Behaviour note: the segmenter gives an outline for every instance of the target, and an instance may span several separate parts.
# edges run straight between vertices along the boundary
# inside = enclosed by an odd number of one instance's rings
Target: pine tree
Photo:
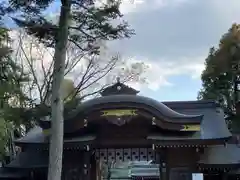
[[[44,14],[46,10],[55,0],[35,0],[29,1],[9,0],[11,6],[6,8],[11,9],[11,12],[17,12],[21,14],[21,18],[13,18],[16,23],[21,27],[25,27],[28,33],[37,37],[45,44],[50,47],[55,47],[54,62],[54,72],[53,70],[51,117],[52,122],[51,127],[50,158],[48,176],[49,180],[61,180],[62,161],[63,141],[63,102],[60,90],[63,81],[66,55],[66,50],[68,41],[76,46],[89,55],[99,53],[99,42],[129,37],[133,34],[132,30],[128,29],[128,23],[119,20],[122,16],[119,10],[120,1],[108,0],[107,4],[101,3],[95,3],[98,1],[86,0],[61,0],[61,7],[59,21],[58,25],[57,25],[46,19]]]

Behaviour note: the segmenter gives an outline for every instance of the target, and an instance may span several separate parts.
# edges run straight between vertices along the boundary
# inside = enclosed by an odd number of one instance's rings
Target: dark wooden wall
[[[196,163],[197,159],[198,161],[198,156],[195,148],[169,148],[167,153],[168,165],[171,167],[183,167],[187,166],[194,167]]]
[[[169,148],[165,151],[167,151],[166,156],[167,156],[166,159],[167,164],[168,176],[169,180],[175,180],[176,178],[179,180],[191,180],[192,178],[192,172],[194,172],[196,168],[196,163],[198,159],[198,156],[195,148]]]
[[[95,127],[97,124],[97,142],[98,142],[97,146],[100,148],[119,148],[144,147],[151,146],[151,143],[146,139],[148,135],[151,131],[151,121],[142,119],[134,119],[125,125],[119,126],[112,124],[106,120],[99,121],[99,122],[95,121],[94,123]]]

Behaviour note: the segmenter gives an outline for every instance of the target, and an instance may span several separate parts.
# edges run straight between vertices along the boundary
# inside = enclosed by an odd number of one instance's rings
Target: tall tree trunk
[[[61,93],[61,88],[64,76],[65,65],[66,55],[66,50],[68,38],[68,30],[70,14],[71,2],[70,0],[62,0],[62,4],[59,23],[59,30],[57,35],[56,46],[55,44],[54,63],[53,77],[52,88],[52,93],[51,116],[51,137],[50,144],[49,161],[48,176],[48,180],[61,180],[62,166],[63,141],[63,126],[64,122],[63,115],[63,101]]]

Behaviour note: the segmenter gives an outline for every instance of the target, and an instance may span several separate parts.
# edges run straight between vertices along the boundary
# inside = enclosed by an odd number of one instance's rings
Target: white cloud
[[[129,6],[126,2],[124,6],[127,9],[125,18],[129,23],[131,27],[135,29],[136,35],[129,40],[120,41],[111,47],[116,51],[120,51],[121,55],[127,57],[135,57],[134,59],[142,61],[148,64],[150,68],[145,74],[149,84],[144,85],[137,83],[132,85],[140,89],[146,87],[153,90],[157,90],[161,87],[166,86],[175,86],[169,82],[169,77],[182,76],[188,76],[195,80],[199,80],[201,73],[204,68],[204,62],[210,47],[218,44],[220,38],[230,27],[232,23],[239,22],[240,10],[240,0],[234,0],[231,1],[219,0],[199,1],[197,0],[142,0],[141,4]]]
[[[149,11],[166,7],[176,7],[185,3],[189,3],[190,2],[195,0],[192,0],[155,0],[122,0],[122,3],[120,7],[120,10],[123,14],[136,13],[136,12],[141,13],[148,11]]]
[[[136,58],[138,57],[132,58],[134,59],[129,62],[135,61],[135,62],[139,60],[140,61],[144,62],[149,67],[146,71],[142,76],[145,77],[147,82],[143,84],[134,82],[128,84],[131,86],[139,90],[143,88],[147,88],[152,90],[156,92],[159,88],[169,86],[173,86],[175,85],[168,81],[169,77],[176,76],[187,75],[193,78],[194,79],[199,79],[202,71],[203,71],[204,67],[204,61],[205,57],[203,56],[201,57],[194,57],[196,58],[188,57],[181,57],[177,59],[171,60],[173,59],[160,59],[157,61],[153,61],[146,58]]]
[[[211,0],[209,3],[210,6],[213,7],[212,10],[216,17],[218,17],[220,25],[225,28],[225,31],[227,31],[233,23],[239,23],[239,19],[240,13],[239,8],[240,10],[240,1],[238,0],[224,1],[226,0]]]
[[[201,73],[204,68],[204,61],[211,46],[217,44],[220,37],[234,21],[239,22],[238,18],[240,15],[240,0],[233,0],[230,2],[223,0],[211,0],[207,1],[187,0],[123,0],[121,7],[121,11],[126,14],[126,18],[136,31],[136,36],[126,41],[118,41],[118,47],[113,51],[119,51],[123,57],[133,57],[134,61],[144,61],[150,68],[143,74],[147,79],[148,84],[134,83],[128,83],[138,89],[147,88],[157,91],[160,87],[167,86],[175,86],[169,82],[169,77],[186,75],[195,79],[199,79]]]
[[[77,48],[72,46],[68,46],[67,53],[67,59],[68,65],[66,70],[68,73],[65,77],[73,80],[76,86],[83,81],[82,92],[81,90],[82,95],[88,94],[100,89],[106,84],[111,84],[115,81],[117,76],[124,78],[133,77],[132,80],[135,81],[140,79],[141,81],[141,76],[136,76],[142,72],[142,67],[137,65],[136,68],[133,68],[133,62],[126,62],[119,57],[116,61],[110,58],[113,57],[118,57],[117,55],[110,52],[104,42],[99,42],[101,47],[101,51],[100,56],[89,57],[85,56],[82,57],[82,51]],[[25,71],[29,76],[32,81],[28,84],[24,85],[24,92],[33,98],[37,98],[45,96],[44,90],[46,89],[46,76],[48,79],[51,75],[52,70],[54,49],[44,47],[36,38],[29,36],[23,29],[22,32],[19,28],[19,30],[14,30],[10,32],[10,36],[13,40],[11,46],[14,51],[13,53],[14,57],[19,64],[23,66]],[[154,82],[151,82],[150,86],[154,86]],[[76,66],[73,64],[77,63]]]
[[[125,14],[128,13],[136,11],[137,9],[142,7],[143,6],[147,4],[143,1],[145,0],[123,0],[121,5],[120,6],[120,11]]]

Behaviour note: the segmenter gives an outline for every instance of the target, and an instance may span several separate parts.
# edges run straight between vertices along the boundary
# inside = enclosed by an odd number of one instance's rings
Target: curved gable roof
[[[188,102],[165,103],[174,110],[181,113],[188,114],[202,114],[204,115],[201,123],[201,137],[204,139],[211,139],[224,138],[232,136],[232,135],[229,131],[228,127],[224,118],[224,113],[222,109],[213,101],[192,101]]]
[[[81,104],[76,110],[72,117],[73,118],[76,116],[81,113],[85,114],[95,108],[97,109],[99,108],[103,108],[107,109],[113,107],[114,107],[114,105],[127,108],[128,107],[132,108],[136,108],[151,109],[152,111],[156,111],[159,116],[159,117],[164,118],[169,121],[175,123],[181,123],[196,122],[200,123],[203,116],[202,114],[192,115],[185,114],[176,112],[164,104],[160,102],[150,98],[142,96],[130,95],[113,95],[109,96],[106,96],[93,99],[87,101]]]
[[[181,129],[180,125],[200,124],[203,117],[203,114],[190,115],[177,112],[171,109],[167,106],[162,103],[147,97],[142,96],[130,95],[113,95],[109,96],[106,96],[93,99],[86,101],[79,105],[71,115],[71,116],[66,119],[64,123],[65,132],[75,131],[77,126],[79,126],[81,123],[79,119],[83,119],[93,112],[105,110],[116,109],[134,109],[146,112],[152,116],[156,118],[157,124],[166,123],[170,123],[170,126],[166,125],[171,129]],[[51,128],[50,121],[40,121],[39,125],[45,129]],[[172,125],[176,126],[171,128]]]
[[[188,115],[202,114],[204,115],[201,124],[201,129],[200,133],[198,137],[193,137],[196,139],[204,140],[211,139],[217,139],[228,138],[232,136],[228,129],[224,118],[224,114],[222,110],[218,107],[214,101],[186,101],[178,102],[174,101],[176,102],[164,102],[164,104],[181,114],[190,114]],[[42,129],[38,127],[39,128],[35,128],[31,131],[24,137],[16,141],[16,142],[23,143],[44,143],[45,141],[45,137],[43,133],[42,134]],[[89,103],[90,101],[86,102]]]

